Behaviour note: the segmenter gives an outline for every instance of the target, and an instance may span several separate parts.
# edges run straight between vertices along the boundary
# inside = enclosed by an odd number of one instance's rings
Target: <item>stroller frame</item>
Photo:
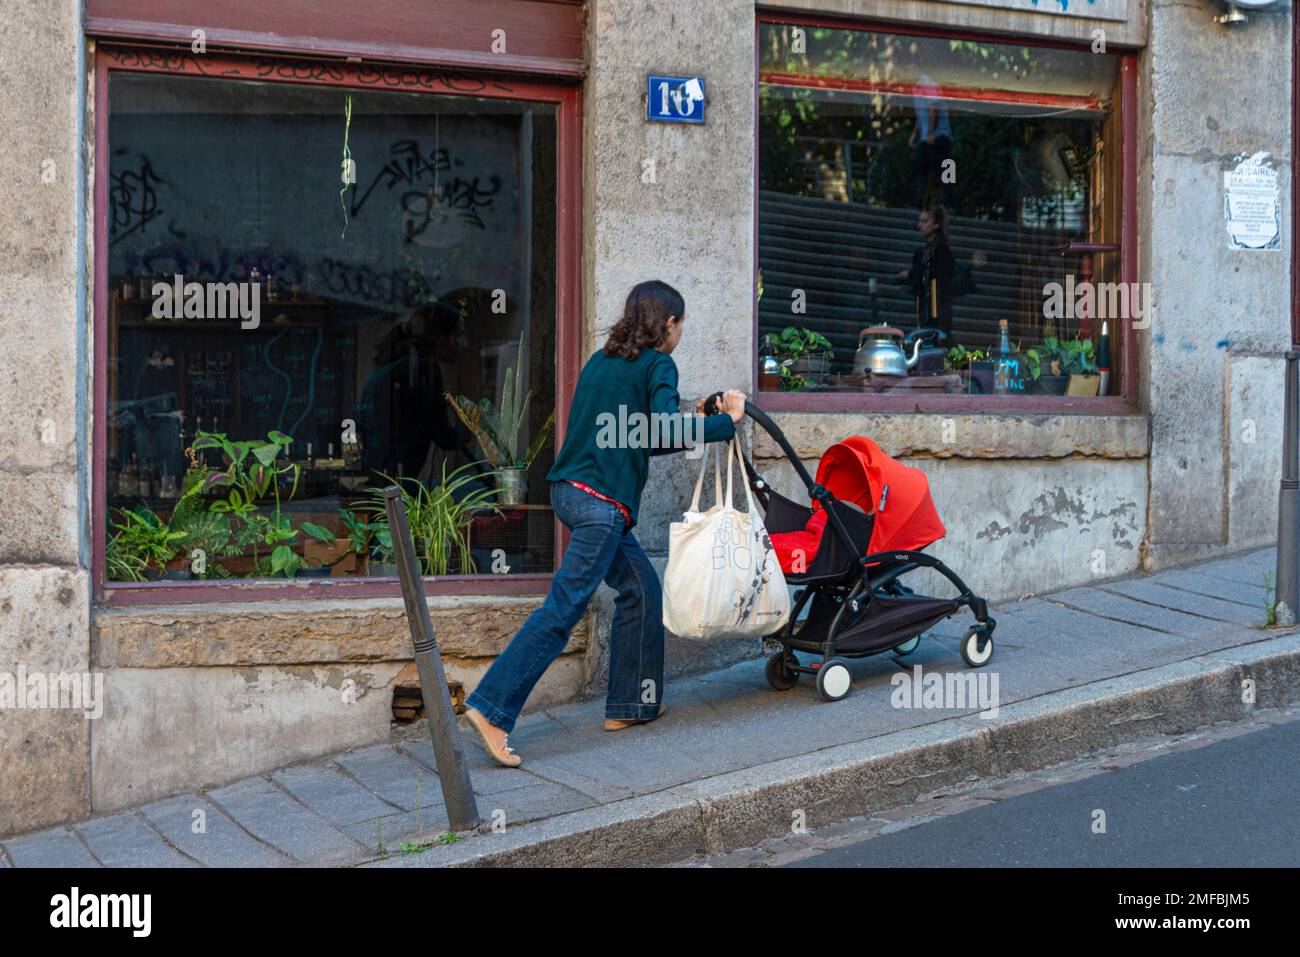
[[[787,584],[803,588],[783,629],[764,641],[779,641],[783,647],[768,658],[765,677],[777,691],[792,688],[803,674],[815,675],[819,692],[828,700],[840,700],[851,690],[851,678],[844,659],[865,657],[891,650],[903,656],[916,649],[925,630],[967,607],[976,619],[961,641],[961,654],[968,667],[979,667],[991,660],[996,622],[989,614],[986,600],[974,594],[959,576],[938,559],[922,551],[897,549],[871,553],[867,550],[874,519],[852,503],[841,500],[811,476],[779,427],[758,407],[746,401],[745,414],[766,431],[783,451],[814,502],[827,512],[827,527],[806,573],[786,575]],[[775,492],[742,454],[749,489],[764,508],[768,533],[802,529],[813,513],[810,507],[800,505]],[[899,580],[917,569],[929,569],[945,577],[958,590],[957,598],[940,599],[917,594]],[[796,651],[819,655],[821,660],[810,665],[800,663]],[[714,412],[719,392],[706,401],[705,413]],[[810,604],[808,617],[800,620],[801,612]]]

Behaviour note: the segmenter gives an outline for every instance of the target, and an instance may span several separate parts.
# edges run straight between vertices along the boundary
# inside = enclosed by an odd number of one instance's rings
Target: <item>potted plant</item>
[[[1065,393],[1069,377],[1062,369],[1062,345],[1056,337],[1046,337],[1042,344],[1026,351],[1025,358],[1036,391],[1052,395],[1061,395]]]
[[[499,514],[499,508],[493,503],[497,490],[481,486],[473,487],[478,477],[472,464],[459,467],[448,474],[444,463],[441,482],[430,488],[414,477],[394,478],[382,475],[389,483],[399,487],[407,515],[407,520],[423,575],[474,574],[476,570],[469,546],[469,527],[474,516],[485,512]],[[392,559],[393,545],[383,488],[371,487],[369,497],[361,509],[370,515],[369,525],[376,544],[372,549],[371,574],[377,574]],[[394,566],[389,574],[398,574]]]
[[[823,384],[829,377],[833,349],[830,342],[818,332],[802,327],[787,326],[780,334],[770,333],[764,337],[764,343],[774,351],[781,365],[782,386],[785,391],[800,391],[810,383]]]
[[[169,523],[171,528],[181,532],[179,561],[190,577],[205,579],[215,577],[228,577],[228,571],[223,572],[217,564],[217,559],[229,559],[241,554],[244,544],[238,540],[228,515],[212,511],[201,497],[203,485],[212,470],[197,465],[197,459],[193,459],[194,463],[183,478],[179,496]]]
[[[173,529],[150,508],[142,505],[119,511],[120,520],[112,524],[114,534],[109,538],[112,546],[108,570],[125,576],[124,580],[159,580],[165,577],[177,579],[189,576],[178,571],[174,574],[168,572],[167,566],[180,550],[179,541],[185,537],[186,532]]]
[[[352,575],[360,570],[369,550],[377,526],[367,521],[365,516],[344,507],[338,513],[347,535],[341,538],[327,527],[312,522],[302,522],[301,529],[311,539],[304,546],[304,555],[308,563],[306,573],[313,577],[329,577],[339,565],[351,559],[355,564],[344,572]],[[312,543],[323,547],[317,549]]]
[[[225,458],[225,468],[208,471],[198,489],[205,492],[225,489],[225,496],[211,503],[210,511],[228,516],[234,531],[234,540],[242,548],[252,546],[251,566],[253,575],[281,575],[293,578],[304,565],[303,558],[292,549],[299,534],[281,508],[280,482],[291,477],[292,483],[287,499],[293,499],[300,474],[299,466],[291,462],[280,462],[280,457],[293,442],[290,436],[274,430],[263,440],[232,441],[224,434],[198,432],[192,446],[194,450],[218,449]],[[258,502],[272,495],[273,503],[270,514],[263,512]]]
[[[957,371],[961,377],[963,390],[968,393],[992,393],[995,363],[989,359],[986,351],[979,349],[968,349],[960,344],[949,349],[944,358],[945,368]]]
[[[1092,340],[1076,338],[1059,342],[1060,372],[1069,377],[1066,394],[1070,396],[1080,397],[1097,396],[1100,384],[1100,373],[1094,361],[1094,348]]]
[[[147,563],[139,551],[128,541],[122,532],[118,531],[107,538],[105,555],[106,577],[109,581],[142,582],[146,580]]]
[[[523,378],[513,367],[506,370],[500,404],[496,408],[488,398],[476,403],[464,396],[444,395],[460,420],[475,436],[489,464],[497,471],[499,502],[510,506],[523,504],[526,491],[526,473],[549,439],[554,426],[555,416],[551,414],[532,443],[522,453],[519,446],[519,437],[527,417],[527,409],[533,393],[523,394]],[[523,355],[523,339],[521,335],[518,355]]]
[[[217,559],[235,557],[242,549],[236,542],[228,516],[200,508],[190,509],[179,506],[171,521],[172,527],[182,532],[184,537],[180,541],[182,560],[193,576],[205,579],[214,575],[214,569]]]

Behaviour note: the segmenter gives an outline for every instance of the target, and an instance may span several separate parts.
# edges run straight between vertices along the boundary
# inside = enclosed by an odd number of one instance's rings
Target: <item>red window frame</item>
[[[554,104],[557,110],[556,361],[556,448],[560,446],[580,365],[581,317],[581,185],[582,91],[578,84],[383,63],[343,62],[281,55],[191,54],[187,49],[112,44],[99,46],[95,53],[95,102],[94,253],[93,404],[91,517],[95,601],[110,606],[277,599],[288,600],[401,596],[399,583],[392,580],[307,579],[279,582],[266,579],[234,579],[200,583],[155,582],[133,583],[105,581],[108,364],[108,81],[115,72],[159,73],[176,76],[217,78],[509,99]],[[550,573],[494,576],[450,576],[424,579],[425,595],[542,595],[549,589]],[[565,540],[556,521],[557,568]]]
[[[1081,398],[1062,396],[1001,396],[765,392],[759,393],[764,409],[777,412],[941,413],[1030,414],[1034,413],[1109,415],[1137,412],[1136,339],[1131,316],[1123,321],[1122,395]],[[752,328],[754,347],[752,374],[755,392],[759,378],[758,242],[759,212],[759,85],[764,82],[856,91],[866,85],[858,80],[762,72],[760,68],[760,30],[765,24],[890,33],[1073,50],[1088,53],[1090,45],[1046,38],[1031,40],[1018,36],[925,27],[879,20],[759,13],[755,28],[754,133],[753,279]],[[1120,113],[1120,281],[1127,283],[1138,281],[1138,211],[1137,154],[1138,58],[1135,52],[1116,49],[1121,56],[1118,105]],[[1075,97],[1047,97],[1054,103],[1080,105]],[[978,99],[978,91],[966,95]]]

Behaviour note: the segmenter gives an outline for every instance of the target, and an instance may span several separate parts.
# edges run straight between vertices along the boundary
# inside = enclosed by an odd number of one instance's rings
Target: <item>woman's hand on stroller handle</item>
[[[710,415],[721,412],[730,416],[734,423],[738,423],[745,415],[746,395],[740,390],[732,389],[725,392],[718,392],[698,401],[696,405],[696,412]]]

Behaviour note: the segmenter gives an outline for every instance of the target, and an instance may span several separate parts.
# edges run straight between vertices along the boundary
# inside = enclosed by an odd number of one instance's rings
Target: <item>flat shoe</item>
[[[488,755],[498,763],[506,767],[514,768],[519,767],[523,759],[508,746],[508,735],[503,735],[500,748],[494,748],[490,742],[486,728],[491,727],[499,731],[478,712],[472,709],[467,709],[464,714],[465,719],[477,734],[480,741]]]
[[[604,722],[604,731],[614,731],[621,730],[634,725],[645,723],[656,719],[606,719]],[[657,717],[662,717],[665,712],[665,706],[661,704],[658,711]]]

